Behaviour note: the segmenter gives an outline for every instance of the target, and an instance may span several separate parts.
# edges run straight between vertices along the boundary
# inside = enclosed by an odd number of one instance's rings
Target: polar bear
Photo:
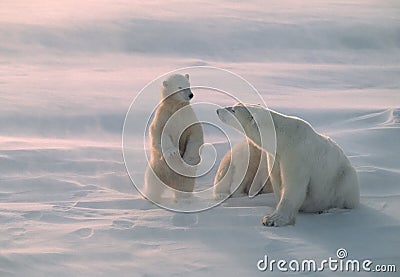
[[[246,139],[234,145],[232,149],[228,151],[221,161],[214,182],[214,199],[218,200],[228,198],[231,194],[233,198],[239,196],[246,194],[253,197],[259,193],[265,193],[272,192],[272,186],[268,176],[268,165],[266,152],[262,151],[255,145],[251,141]]]
[[[358,178],[356,172],[340,147],[331,139],[316,132],[309,123],[299,118],[284,115],[257,105],[250,105],[236,104],[235,106],[218,109],[217,113],[220,119],[225,123],[241,131],[259,147],[267,153],[268,160],[275,159],[274,163],[269,163],[269,167],[272,167],[270,177],[273,189],[278,201],[275,211],[263,217],[262,222],[264,226],[282,226],[295,223],[297,211],[310,212],[320,212],[332,208],[343,208],[350,209],[358,206],[360,196]],[[270,143],[271,135],[276,132],[276,144]]]
[[[199,152],[200,148],[203,144],[203,129],[194,112],[190,105],[190,101],[194,96],[190,88],[189,75],[174,74],[170,76],[162,83],[161,94],[162,100],[157,108],[152,122],[149,127],[150,147],[150,161],[145,173],[144,195],[151,200],[155,202],[159,202],[166,185],[174,190],[175,200],[182,197],[187,198],[194,189],[196,166],[200,161],[200,156]]]

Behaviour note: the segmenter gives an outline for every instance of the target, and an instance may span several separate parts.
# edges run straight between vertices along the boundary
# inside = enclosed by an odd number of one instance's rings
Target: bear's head
[[[175,102],[189,102],[194,96],[190,88],[189,78],[188,74],[183,75],[179,74],[175,74],[170,76],[165,80],[163,82],[161,91],[162,93],[162,98],[165,99],[167,98]]]
[[[259,105],[237,103],[236,105],[219,109],[217,109],[217,113],[221,121],[245,134],[251,141],[260,147],[269,149],[274,146],[275,140],[275,129],[271,114],[268,110]]]
[[[226,107],[221,109],[217,109],[217,113],[222,122],[242,132],[250,131],[254,122],[254,118],[250,111],[248,107],[241,103],[238,103],[233,106]]]

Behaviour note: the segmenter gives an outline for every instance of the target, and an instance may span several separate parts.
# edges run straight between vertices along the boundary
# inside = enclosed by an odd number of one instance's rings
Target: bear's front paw
[[[274,212],[272,214],[264,216],[262,220],[262,224],[265,226],[272,227],[278,227],[287,225],[292,224],[294,224],[294,220],[290,220],[290,218],[283,215],[279,213]]]

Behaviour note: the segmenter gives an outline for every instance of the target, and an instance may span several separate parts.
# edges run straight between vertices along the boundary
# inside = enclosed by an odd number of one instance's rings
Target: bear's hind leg
[[[172,182],[176,182],[174,187],[175,191],[174,190],[175,200],[176,202],[181,200],[188,201],[188,199],[193,195],[192,191],[193,192],[195,184],[195,178],[193,177],[188,177],[177,174],[176,173],[176,178],[173,179],[176,179]]]
[[[145,175],[144,192],[143,190],[144,195],[148,200],[159,203],[160,202],[162,193],[164,192],[165,186],[161,181],[155,174],[151,168],[152,167],[148,166],[145,173]]]
[[[231,159],[226,159],[224,158],[221,163],[218,169],[217,173],[215,177],[213,191],[213,196],[214,200],[221,200],[227,198],[228,198],[231,193],[231,187],[233,176],[233,172],[234,168],[231,164],[230,166]]]
[[[355,170],[351,165],[343,171],[343,175],[338,186],[340,191],[337,196],[339,198],[338,202],[343,204],[338,206],[341,208],[352,209],[358,206],[360,201],[360,197],[359,184],[357,174]]]

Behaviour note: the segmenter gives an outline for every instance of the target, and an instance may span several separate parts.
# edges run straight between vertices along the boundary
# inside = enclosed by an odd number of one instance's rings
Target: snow
[[[292,0],[243,3],[232,1],[137,1],[21,1],[0,2],[0,226],[0,276],[7,276],[180,276],[234,276],[279,275],[279,271],[259,273],[256,262],[266,255],[273,259],[317,259],[336,258],[336,249],[345,248],[351,259],[370,259],[375,264],[395,264],[400,271],[400,182],[399,138],[400,131],[400,5],[395,1],[296,1]],[[272,194],[231,199],[212,209],[196,213],[175,213],[158,207],[144,199],[133,185],[126,170],[122,153],[122,130],[125,117],[131,103],[140,90],[153,79],[174,69],[196,65],[221,67],[240,75],[256,87],[269,107],[281,112],[305,118],[319,131],[332,137],[342,146],[359,174],[361,190],[361,207],[350,211],[335,210],[321,214],[299,214],[295,226],[268,228],[261,225],[261,217],[274,209],[276,202]],[[228,149],[226,138],[215,129],[206,131],[206,141],[215,144],[218,161]],[[144,96],[144,103],[132,114],[138,118],[152,111],[151,103],[158,99],[159,91]],[[232,104],[228,98],[217,99],[210,94],[198,92],[193,100]],[[129,143],[135,152],[143,149],[142,129]],[[133,166],[138,176],[145,173],[146,160],[136,159]],[[199,181],[200,187],[211,187],[215,167],[210,174]],[[336,275],[327,269],[317,274],[324,276]],[[196,83],[196,75],[191,74],[191,80]]]

